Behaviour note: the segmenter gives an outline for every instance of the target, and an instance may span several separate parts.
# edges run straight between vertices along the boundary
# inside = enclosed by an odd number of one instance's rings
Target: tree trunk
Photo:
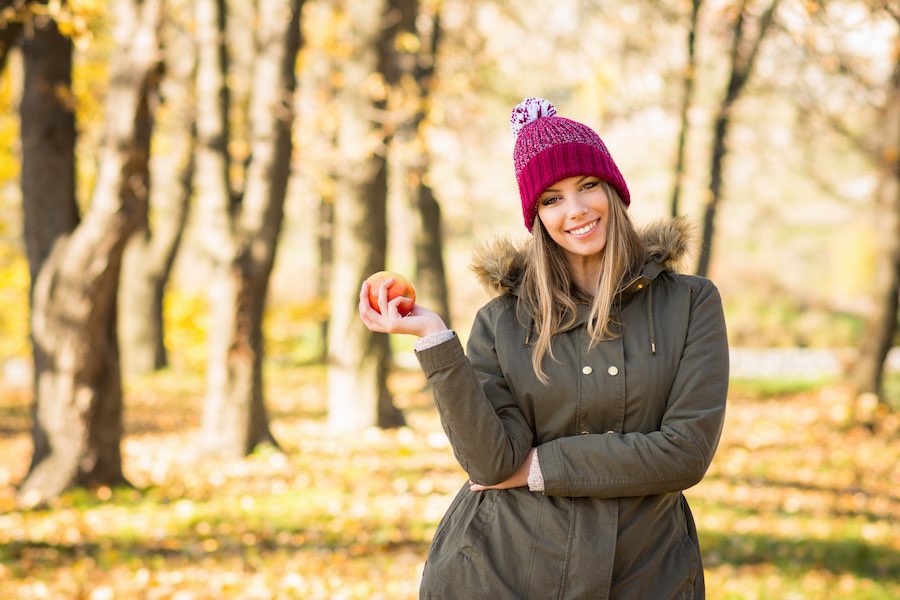
[[[166,21],[161,32],[164,48],[165,76],[160,86],[162,109],[155,125],[154,146],[160,150],[153,153],[150,166],[153,185],[150,195],[150,217],[129,241],[123,259],[122,280],[119,293],[120,319],[119,332],[124,372],[133,374],[144,373],[169,366],[164,336],[164,294],[185,227],[192,185],[195,132],[192,90],[196,53],[192,39],[185,26],[188,8],[186,0],[169,0]]]
[[[293,96],[296,84],[294,72],[300,45],[300,15],[303,0],[263,0],[258,7],[252,89],[249,105],[249,133],[250,155],[243,193],[236,203],[229,201],[225,152],[225,138],[227,110],[212,114],[214,118],[198,123],[199,142],[205,153],[206,168],[200,173],[210,188],[201,190],[206,208],[208,243],[222,243],[214,252],[214,278],[211,288],[211,326],[207,389],[203,418],[203,448],[215,455],[237,457],[248,455],[259,443],[277,444],[271,434],[264,402],[262,367],[264,353],[262,323],[268,286],[284,214],[284,206],[292,152]],[[198,77],[198,101],[202,110],[220,111],[225,69],[221,54],[208,44],[222,38],[203,36],[206,48],[201,50]],[[212,11],[206,13],[206,32],[226,21]],[[215,7],[205,2],[205,11]],[[211,76],[207,69],[218,69]]]
[[[412,172],[412,179],[417,182],[414,191],[417,211],[419,218],[415,241],[417,273],[416,277],[417,287],[421,289],[422,301],[440,315],[448,327],[452,327],[449,299],[449,293],[443,255],[443,237],[441,208],[427,182],[427,167],[423,165]]]
[[[25,245],[29,264],[31,316],[35,319],[34,286],[55,243],[71,233],[80,222],[75,194],[75,116],[73,106],[63,102],[54,91],[60,89],[71,90],[72,58],[73,47],[70,40],[59,33],[54,22],[36,28],[23,44],[24,79],[21,106],[22,174],[23,213]],[[33,426],[32,434],[33,452],[29,472],[50,455],[50,442],[46,425],[41,418],[40,374],[53,371],[52,355],[43,351],[41,346],[32,340],[34,367],[34,396],[32,408]]]
[[[105,143],[99,155],[99,170],[94,194],[84,221],[67,236],[59,236],[40,268],[32,293],[32,333],[35,352],[35,428],[41,430],[35,437],[35,452],[29,472],[19,491],[18,502],[29,506],[44,502],[74,485],[125,483],[121,468],[122,396],[116,328],[116,298],[122,254],[128,237],[146,215],[150,126],[148,94],[156,82],[157,29],[160,7],[156,0],[146,0],[139,8],[124,0],[118,10],[121,19],[116,28],[117,50],[112,59],[110,85],[106,100]],[[32,205],[34,189],[23,191],[26,204]],[[30,96],[23,99],[23,107],[29,105]],[[66,204],[72,200],[58,195]]]
[[[24,0],[0,0],[0,73],[2,73],[4,68],[10,51],[14,46],[18,44],[22,31],[21,19],[23,18],[22,14],[28,9],[24,7]]]
[[[390,349],[387,335],[368,332],[358,317],[357,308],[360,285],[367,276],[384,268],[386,256],[387,151],[389,136],[375,116],[381,114],[387,92],[372,94],[372,72],[385,77],[384,49],[392,42],[393,28],[382,20],[381,15],[389,13],[382,3],[363,4],[350,2],[344,7],[348,24],[345,42],[359,48],[357,59],[343,64],[343,85],[339,113],[338,150],[343,163],[336,189],[329,344],[328,385],[328,426],[335,431],[357,431],[373,425],[389,426],[403,424],[402,414],[394,408],[386,382],[390,363]]]
[[[680,213],[680,199],[684,180],[686,147],[689,128],[689,111],[692,104],[694,87],[696,80],[696,36],[698,28],[698,21],[702,0],[692,0],[687,43],[687,59],[682,80],[682,103],[680,109],[680,130],[677,145],[673,189],[671,199],[671,217],[678,217]]]
[[[441,208],[428,181],[430,158],[427,141],[424,135],[423,126],[428,116],[439,45],[441,38],[440,1],[433,6],[434,13],[429,21],[430,31],[418,26],[426,21],[417,0],[406,0],[416,8],[412,21],[416,35],[420,40],[419,50],[416,54],[412,72],[417,85],[418,93],[415,111],[405,136],[411,140],[412,152],[412,161],[409,167],[410,181],[413,191],[414,205],[419,218],[415,238],[416,268],[416,284],[424,304],[434,309],[442,318],[448,327],[452,326],[446,273],[443,255],[443,232]]]
[[[755,36],[750,41],[746,38],[745,28],[748,11],[747,7],[748,1],[744,0],[741,5],[733,33],[730,64],[731,71],[727,87],[715,120],[711,156],[709,191],[704,212],[702,230],[702,239],[696,273],[704,277],[708,276],[713,247],[716,211],[722,198],[723,171],[727,150],[727,137],[734,107],[751,75],[758,52],[772,22],[780,0],[773,0],[759,19]]]
[[[75,193],[75,148],[76,136],[74,106],[64,100],[65,95],[57,94],[58,90],[71,90],[72,53],[73,49],[71,40],[60,34],[52,21],[38,27],[23,43],[24,78],[21,107],[22,181],[24,229],[32,290],[39,273],[57,240],[72,231],[78,225],[79,217]]]
[[[333,195],[323,193],[318,206],[318,226],[317,230],[319,266],[316,282],[316,298],[323,300],[328,297],[328,290],[332,276],[333,252],[334,208],[334,199]],[[320,334],[321,345],[319,352],[319,361],[326,364],[328,358],[329,318],[324,318],[321,323]]]
[[[857,397],[869,394],[876,395],[882,404],[887,404],[888,400],[884,394],[884,375],[885,361],[894,341],[898,325],[898,311],[900,307],[900,152],[900,60],[896,60],[885,107],[880,157],[883,173],[878,203],[880,213],[883,217],[879,219],[881,251],[876,279],[878,290],[874,311],[867,323],[861,339],[860,354],[851,374]]]
[[[390,152],[394,168],[406,174],[400,180],[406,184],[410,195],[410,205],[417,218],[413,242],[416,262],[415,282],[418,302],[436,311],[450,327],[449,295],[443,257],[443,237],[441,209],[428,182],[430,158],[423,128],[427,116],[440,36],[440,19],[441,1],[432,5],[433,15],[423,12],[420,0],[391,0],[387,14],[395,16],[389,24],[395,28],[385,38],[387,43],[382,50],[386,82],[393,90],[393,95],[400,98],[389,112],[403,114],[393,140],[394,151]],[[416,87],[403,85],[403,78],[411,78]]]

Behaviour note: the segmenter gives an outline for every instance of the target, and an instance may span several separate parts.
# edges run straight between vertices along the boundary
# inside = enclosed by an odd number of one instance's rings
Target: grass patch
[[[832,378],[818,378],[814,379],[794,378],[732,378],[729,383],[730,393],[757,400],[768,399],[797,394],[812,392],[836,383]]]

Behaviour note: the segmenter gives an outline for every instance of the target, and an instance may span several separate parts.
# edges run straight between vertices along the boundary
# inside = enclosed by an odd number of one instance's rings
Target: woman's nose
[[[580,201],[577,196],[574,196],[569,204],[569,211],[571,216],[578,217],[585,214],[588,210],[586,204]]]

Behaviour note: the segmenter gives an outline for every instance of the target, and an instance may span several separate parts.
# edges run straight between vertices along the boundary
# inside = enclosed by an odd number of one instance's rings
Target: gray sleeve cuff
[[[527,482],[529,490],[533,492],[543,492],[545,488],[544,483],[543,474],[540,467],[538,453],[534,452],[533,458],[530,467]]]
[[[447,330],[439,331],[417,339],[415,342],[414,347],[417,352],[422,351],[448,341],[454,337],[455,337],[455,331],[447,329]]]

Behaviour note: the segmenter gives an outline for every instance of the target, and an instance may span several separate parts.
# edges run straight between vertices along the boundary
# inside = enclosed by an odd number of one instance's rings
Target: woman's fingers
[[[382,332],[386,332],[380,320],[381,315],[371,307],[368,296],[369,286],[368,282],[363,282],[360,292],[358,310],[360,317],[365,326],[371,331]]]
[[[382,315],[387,315],[388,300],[387,297],[388,290],[395,280],[394,278],[388,278],[383,281],[378,292],[378,304]]]
[[[369,284],[364,281],[360,289],[358,310],[361,319],[366,327],[371,331],[384,333],[399,332],[400,319],[404,318],[400,315],[398,305],[405,300],[401,296],[388,302],[387,295],[387,289],[395,279],[391,278],[384,281],[378,292],[378,302],[379,310],[374,309],[369,302]]]
[[[367,281],[363,281],[360,290],[359,298],[361,304],[364,299],[367,303],[368,299],[368,293],[369,285]]]

